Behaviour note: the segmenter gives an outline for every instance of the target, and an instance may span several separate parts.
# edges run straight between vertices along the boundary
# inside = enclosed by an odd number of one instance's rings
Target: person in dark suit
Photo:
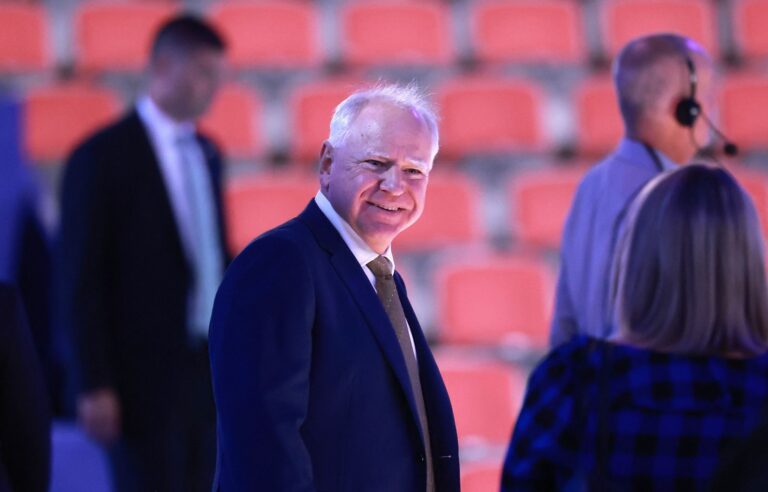
[[[299,216],[257,238],[232,263],[219,290],[210,327],[210,346],[214,392],[218,415],[218,451],[215,490],[226,492],[273,491],[347,491],[450,492],[459,490],[459,458],[454,418],[446,389],[408,298],[402,278],[394,269],[391,242],[400,232],[415,222],[423,211],[429,173],[439,145],[435,117],[415,87],[381,86],[351,95],[337,107],[332,120],[330,138],[322,145],[319,192]]]
[[[43,375],[23,308],[16,289],[10,284],[0,282],[0,491],[47,492],[50,474],[50,415]]]
[[[224,44],[212,27],[196,17],[183,15],[166,22],[154,39],[148,70],[147,93],[126,116],[90,137],[70,155],[63,180],[59,252],[61,317],[73,334],[79,387],[77,415],[86,433],[109,448],[115,482],[119,491],[209,490],[215,462],[215,419],[207,354],[207,330],[214,296],[226,264],[221,201],[221,157],[214,144],[196,132],[194,122],[208,107],[222,77]]]

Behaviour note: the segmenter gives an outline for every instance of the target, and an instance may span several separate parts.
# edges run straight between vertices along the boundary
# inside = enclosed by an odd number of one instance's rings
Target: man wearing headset
[[[620,225],[629,203],[640,188],[657,173],[689,162],[699,149],[699,143],[706,143],[711,129],[725,140],[707,118],[706,114],[713,98],[712,88],[713,70],[712,61],[701,46],[689,39],[675,34],[654,34],[633,40],[625,46],[614,61],[613,76],[625,130],[625,136],[614,151],[589,171],[579,186],[566,223],[562,241],[560,270],[550,340],[554,348],[578,333],[604,339],[611,334],[608,302],[611,258]],[[735,146],[725,141],[725,153],[735,153]]]

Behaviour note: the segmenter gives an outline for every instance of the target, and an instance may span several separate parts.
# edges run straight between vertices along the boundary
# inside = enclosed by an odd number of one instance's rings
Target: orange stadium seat
[[[453,56],[453,50],[449,8],[441,2],[424,0],[419,2],[396,0],[366,0],[355,2],[351,2],[343,6],[340,15],[340,41],[343,60],[354,65],[389,65],[444,64],[450,62]]]
[[[517,414],[521,405],[527,379],[519,370],[496,361],[438,351],[436,359],[450,398],[456,423],[460,447],[482,445],[506,445],[509,441]]]
[[[48,33],[45,8],[40,5],[10,4],[0,4],[0,72],[11,72],[40,69],[45,67],[49,62]]]
[[[569,0],[493,0],[482,2],[470,3],[471,13],[471,31],[475,52],[478,59],[489,62],[543,62],[556,63],[585,61],[586,52],[581,24],[580,4]]]
[[[574,166],[538,170],[517,174],[510,180],[509,189],[511,216],[514,217],[513,226],[517,237],[523,244],[555,250],[559,247],[565,221],[578,185],[584,174],[586,168]]]
[[[490,462],[484,462],[468,465],[462,468],[461,477],[461,490],[464,492],[486,492],[495,491],[499,489],[501,481],[502,467],[502,463],[495,461]]]
[[[720,98],[720,115],[723,132],[742,148],[747,150],[768,149],[768,120],[765,116],[768,112],[768,76],[761,74],[740,74],[728,76],[721,87]]]
[[[99,127],[118,115],[122,105],[118,97],[111,91],[105,88],[76,84],[71,84],[30,90],[26,95],[24,125],[25,147],[31,158],[40,161],[52,161],[63,158],[77,143]]]
[[[222,146],[227,156],[237,158],[248,158],[257,155],[261,149],[261,120],[262,110],[261,101],[251,89],[243,86],[231,85],[221,89],[213,102],[211,107],[201,122],[202,129]]]
[[[128,71],[141,69],[145,64],[150,50],[153,37],[160,25],[176,11],[176,7],[172,4],[160,2],[121,2],[78,2],[76,14],[76,57],[78,66],[85,69],[96,70],[123,70]]]
[[[614,87],[609,77],[599,77],[597,78],[590,78],[580,83],[574,91],[575,130],[576,149],[580,155],[591,156],[601,156],[612,150],[619,142],[624,132],[624,128]]]
[[[729,169],[753,201],[762,226],[764,237],[768,237],[768,174],[763,170],[743,167],[741,166],[732,166]]]
[[[768,3],[764,0],[737,0],[732,3],[732,10],[733,34],[738,54],[747,59],[765,59],[768,55],[768,20]]]
[[[261,1],[232,0],[214,3],[210,10],[210,16],[213,22],[220,27],[228,43],[227,54],[231,63],[236,67],[242,68],[253,67],[288,68],[313,66],[321,61],[319,26],[319,14],[315,5],[311,2],[297,0]]]
[[[627,42],[636,37],[655,32],[675,32],[689,37],[697,41],[710,53],[714,56],[718,55],[716,39],[717,28],[713,2],[697,0],[605,0],[599,3],[601,9],[600,16],[603,45],[606,54],[612,58]]]
[[[319,189],[317,177],[306,174],[288,173],[286,174],[268,174],[249,177],[234,178],[228,185],[225,194],[225,207],[229,229],[228,243],[231,252],[236,255],[260,234],[295,216],[302,211]]]
[[[472,154],[519,151],[535,151],[544,148],[544,142],[540,120],[544,97],[538,85],[529,81],[471,77],[452,80],[444,84],[438,89],[437,98],[441,112],[441,155],[451,158]]]
[[[362,86],[361,82],[350,80],[326,80],[306,83],[297,87],[290,96],[290,116],[293,140],[291,146],[291,156],[299,162],[316,161],[320,153],[322,142],[328,138],[330,121],[335,107],[341,102],[352,92]]]
[[[430,175],[425,211],[419,220],[396,239],[395,246],[398,251],[409,250],[428,250],[447,246],[471,243],[481,238],[479,202],[480,198],[480,189],[465,174],[437,171]]]
[[[547,264],[531,258],[515,256],[470,258],[443,264],[436,271],[436,292],[439,332],[443,342],[457,344],[499,345],[504,344],[530,349],[541,349],[547,345],[550,313],[554,288],[553,276]]]

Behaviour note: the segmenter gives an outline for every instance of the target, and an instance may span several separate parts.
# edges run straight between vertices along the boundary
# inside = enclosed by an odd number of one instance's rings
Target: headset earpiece
[[[677,104],[675,111],[675,118],[679,124],[685,127],[693,127],[698,117],[701,113],[701,106],[696,99],[690,97],[682,98]]]

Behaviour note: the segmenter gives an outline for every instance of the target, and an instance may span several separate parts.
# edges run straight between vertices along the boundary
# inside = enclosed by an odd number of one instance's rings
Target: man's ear
[[[323,142],[320,154],[319,170],[321,186],[322,189],[327,189],[327,185],[330,174],[333,161],[333,155],[334,149],[328,140]]]

